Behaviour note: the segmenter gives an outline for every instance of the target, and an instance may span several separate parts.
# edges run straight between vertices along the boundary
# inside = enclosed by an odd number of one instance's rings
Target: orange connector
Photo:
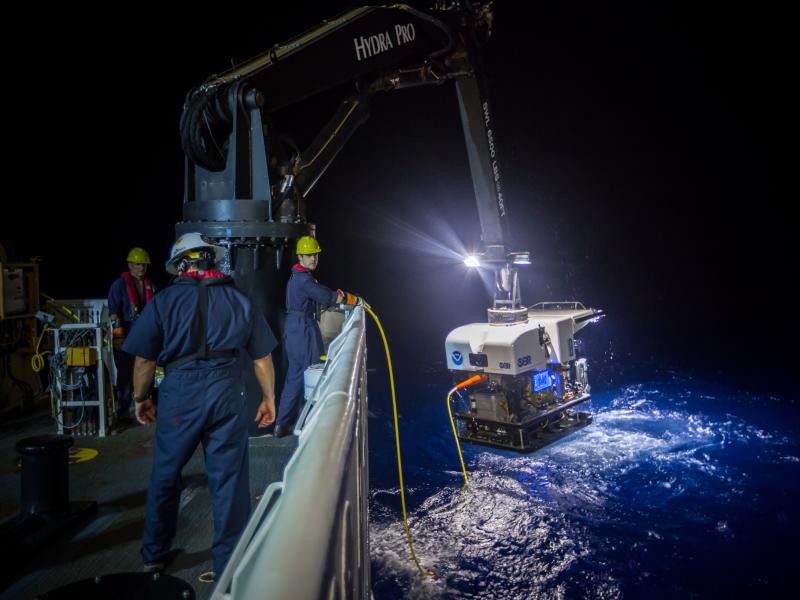
[[[480,373],[461,382],[455,386],[454,390],[456,390],[471,386],[471,385],[483,382],[487,380],[487,375]]]

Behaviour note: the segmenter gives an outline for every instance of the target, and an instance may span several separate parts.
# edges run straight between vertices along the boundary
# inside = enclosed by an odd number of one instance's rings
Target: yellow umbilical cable
[[[457,388],[453,388],[447,395],[447,407],[451,425],[461,465],[465,486],[469,486],[469,482],[462,453],[458,436],[451,409],[451,397]]]
[[[435,579],[438,576],[431,570],[425,570],[421,565],[414,550],[408,523],[404,487],[399,433],[398,416],[394,379],[390,353],[388,343],[382,326],[377,316],[365,302],[361,301],[364,308],[374,320],[380,333],[385,349],[388,366],[392,400],[395,437],[397,457],[401,503],[406,536],[409,549],[412,557],[418,569],[421,576],[428,576]]]

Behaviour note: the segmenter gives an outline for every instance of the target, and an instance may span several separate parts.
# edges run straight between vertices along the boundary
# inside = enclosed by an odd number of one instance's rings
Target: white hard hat
[[[190,232],[182,235],[174,242],[170,251],[170,256],[166,264],[166,269],[169,273],[174,275],[178,274],[178,265],[186,253],[194,251],[204,250],[209,250],[214,252],[214,261],[219,262],[224,256],[224,248],[209,242],[198,232]]]

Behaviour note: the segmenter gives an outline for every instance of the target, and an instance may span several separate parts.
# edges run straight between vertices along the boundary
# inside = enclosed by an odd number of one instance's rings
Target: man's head
[[[314,270],[318,265],[319,255],[315,253],[316,254],[310,254],[298,255],[298,261],[301,266],[309,270]]]
[[[138,247],[135,247],[128,252],[127,261],[129,270],[132,276],[137,279],[142,279],[144,276],[150,263],[150,258],[148,252],[142,248]]]
[[[174,275],[189,271],[202,270],[209,270],[215,267],[216,263],[223,255],[224,249],[209,242],[199,233],[191,232],[180,236],[174,243],[170,252],[170,257],[166,264],[166,270]]]
[[[310,236],[303,236],[297,240],[296,253],[298,256],[298,261],[300,265],[309,270],[313,270],[317,267],[321,250],[320,246],[316,239]]]

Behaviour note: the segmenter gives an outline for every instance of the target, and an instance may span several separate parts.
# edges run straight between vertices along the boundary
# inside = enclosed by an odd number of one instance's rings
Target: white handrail
[[[269,487],[252,517],[212,595],[215,600],[269,598],[311,599],[321,597],[370,598],[367,499],[368,479],[366,433],[366,412],[365,325],[363,308],[355,307],[344,324],[342,332],[330,345],[327,363],[313,394],[316,403],[301,431],[298,447],[284,471],[280,495],[268,510],[270,490],[276,491],[278,487]]]

